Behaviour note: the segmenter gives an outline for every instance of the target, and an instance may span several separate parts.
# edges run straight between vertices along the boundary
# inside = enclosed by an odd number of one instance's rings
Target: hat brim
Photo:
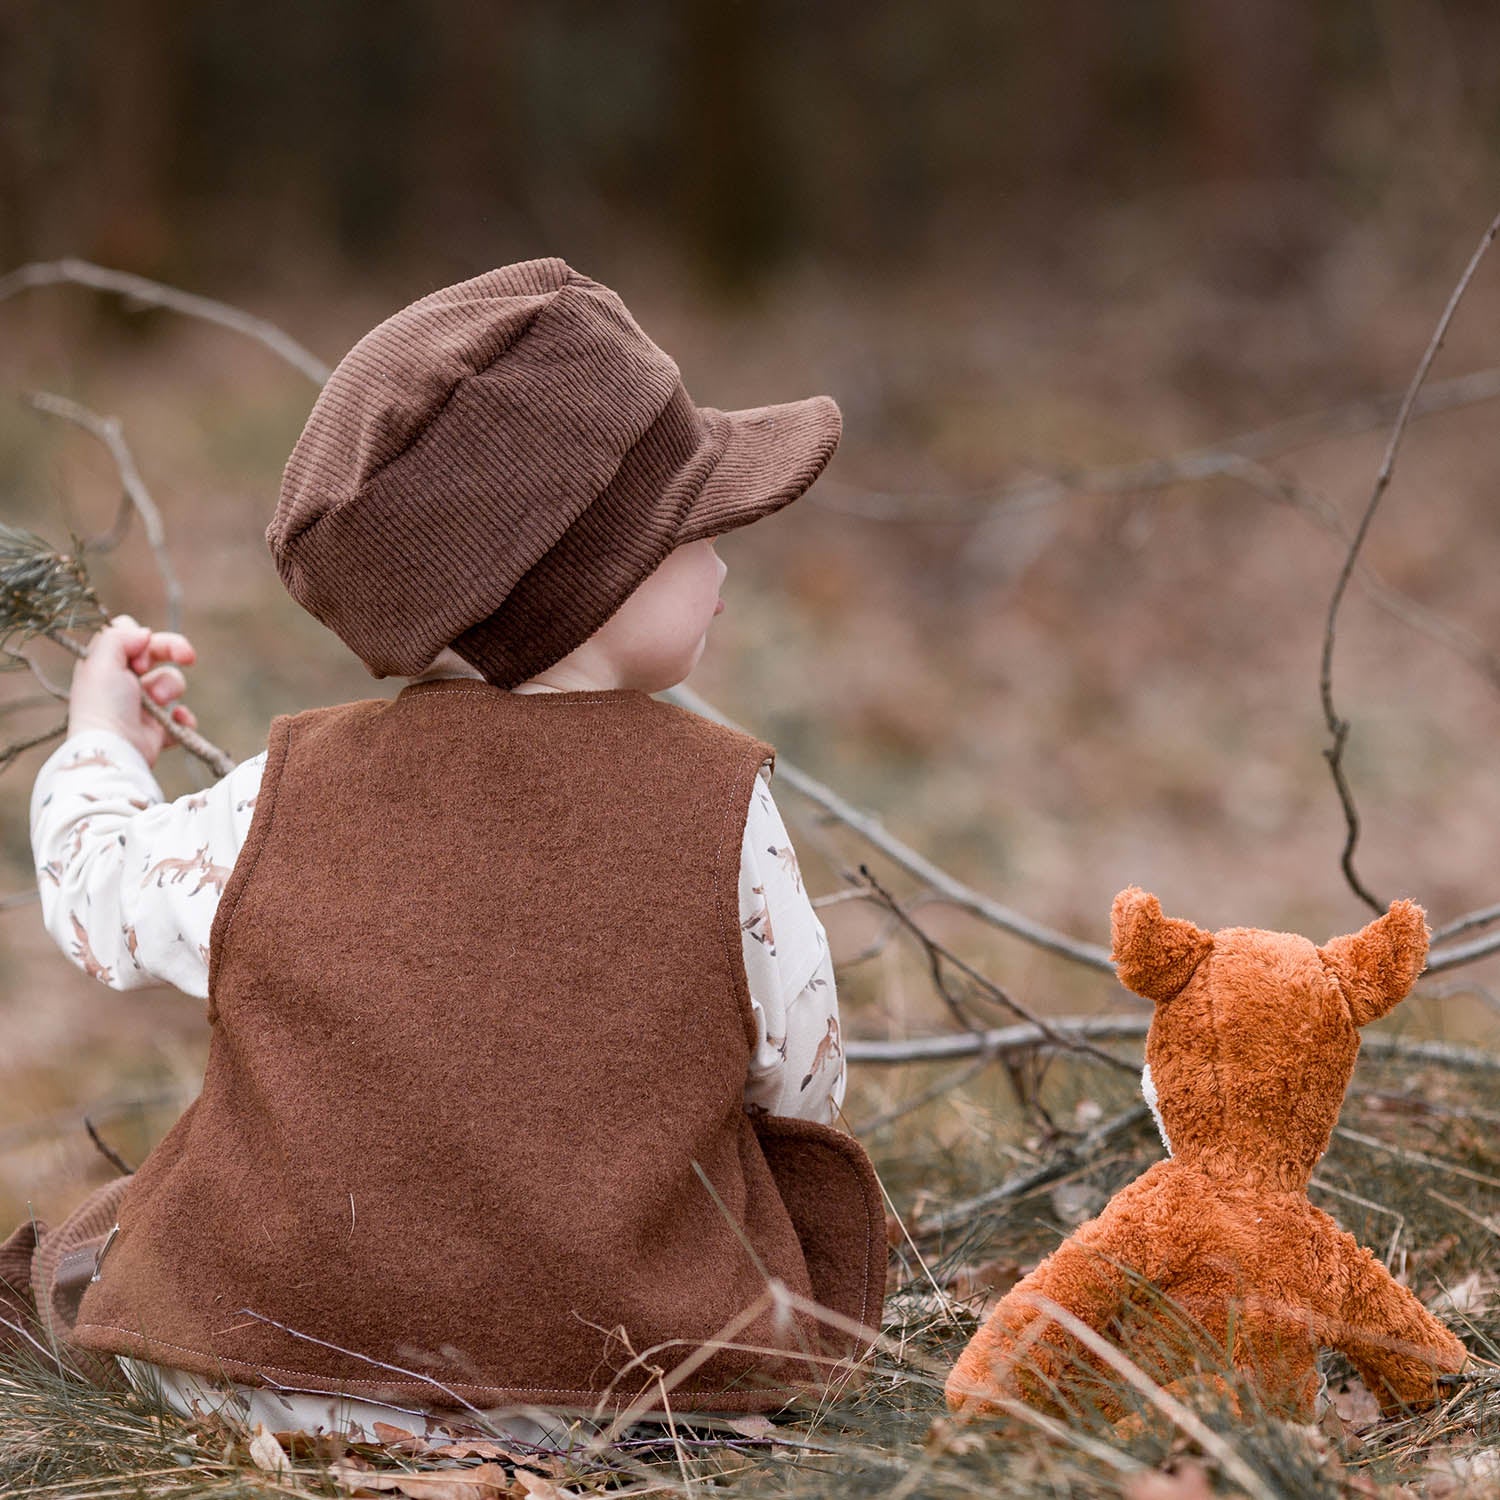
[[[711,424],[726,423],[728,430],[721,456],[685,515],[674,544],[678,545],[722,534],[769,515],[801,496],[821,474],[839,443],[843,423],[837,404],[825,395],[788,403],[726,412],[711,408],[699,408]]]

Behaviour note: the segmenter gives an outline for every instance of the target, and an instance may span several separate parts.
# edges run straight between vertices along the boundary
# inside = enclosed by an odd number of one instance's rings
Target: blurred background
[[[846,413],[843,448],[807,499],[725,543],[728,606],[692,686],[964,880],[1039,919],[1102,942],[1114,891],[1135,881],[1199,923],[1293,927],[1320,938],[1366,920],[1337,868],[1344,825],[1324,761],[1317,665],[1330,592],[1383,451],[1388,422],[1315,420],[1261,451],[1262,465],[1156,487],[1108,479],[1114,470],[1402,389],[1500,196],[1500,11],[1481,0],[1053,0],[1047,4],[635,0],[635,4],[369,0],[203,7],[166,0],[6,0],[0,8],[0,271],[70,255],[152,277],[271,318],[331,363],[369,326],[411,298],[512,259],[555,254],[618,290],[703,403],[732,408],[830,391]],[[5,518],[61,540],[110,529],[120,481],[93,438],[30,408],[29,392],[51,390],[118,417],[164,520],[200,657],[191,698],[209,735],[242,757],[259,749],[271,714],[388,691],[284,597],[262,543],[284,461],[315,394],[307,379],[252,340],[72,285],[0,300],[0,502]],[[1500,899],[1500,613],[1497,407],[1479,401],[1415,422],[1364,556],[1382,583],[1355,583],[1342,614],[1334,672],[1364,829],[1358,864],[1377,894],[1422,899],[1436,923]],[[112,994],[73,970],[23,899],[0,914],[0,1222],[30,1202],[53,1217],[104,1171],[77,1124],[84,1109],[136,1160],[197,1085],[205,1041],[200,1006],[169,991]],[[1127,1004],[1119,990],[952,913],[931,912],[934,930],[1041,1012],[1107,1011]],[[876,1037],[944,1026],[917,956],[893,942],[843,972],[850,1034]],[[1399,1023],[1415,1032],[1500,1047],[1491,963],[1405,1007]],[[1434,383],[1499,364],[1500,257],[1482,264],[1433,374]],[[162,583],[138,527],[91,568],[110,607],[160,619]],[[0,895],[32,887],[25,804],[42,749],[0,777]],[[857,846],[781,794],[817,891],[834,892]],[[850,1111],[868,1117],[922,1084],[916,1071],[856,1075]],[[837,952],[852,960],[868,947],[876,917],[851,902],[825,909]],[[929,1122],[958,1150],[988,1101]],[[54,706],[5,709],[8,738],[47,727]],[[172,755],[160,772],[171,795],[199,784],[194,767]]]

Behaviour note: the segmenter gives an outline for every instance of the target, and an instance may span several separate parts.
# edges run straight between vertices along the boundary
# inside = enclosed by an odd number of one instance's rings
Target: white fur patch
[[[1141,1087],[1144,1099],[1151,1111],[1165,1148],[1169,1156],[1173,1154],[1171,1144],[1159,1110],[1157,1093],[1148,1062],[1142,1069]]]

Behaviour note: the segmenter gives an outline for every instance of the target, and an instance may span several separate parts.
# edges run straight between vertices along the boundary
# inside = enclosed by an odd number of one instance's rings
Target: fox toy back
[[[1066,1330],[1055,1309],[1080,1319],[1166,1383],[1197,1367],[1233,1365],[1254,1380],[1268,1404],[1306,1421],[1313,1416],[1319,1347],[1342,1349],[1388,1412],[1432,1403],[1438,1374],[1461,1369],[1464,1346],[1363,1248],[1306,1199],[1307,1181],[1329,1142],[1359,1049],[1358,1028],[1386,1013],[1406,995],[1425,964],[1428,936],[1422,908],[1402,900],[1361,931],[1318,946],[1296,935],[1240,927],[1209,933],[1163,914],[1155,897],[1130,887],[1112,905],[1113,957],[1121,983],[1155,1004],[1142,1083],[1171,1155],[1129,1184],[1005,1297],[967,1347],[946,1384],[950,1408],[980,1416],[1006,1397],[1064,1413],[1087,1403],[1114,1417],[1122,1413],[1105,1365]]]

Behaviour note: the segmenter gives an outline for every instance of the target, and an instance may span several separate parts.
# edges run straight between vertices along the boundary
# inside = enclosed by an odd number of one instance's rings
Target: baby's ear
[[[1164,917],[1158,898],[1133,886],[1117,894],[1112,907],[1112,957],[1120,982],[1139,995],[1154,1001],[1167,1001],[1183,989],[1200,963],[1213,949],[1213,937],[1188,921]]]
[[[1392,902],[1386,914],[1354,934],[1333,938],[1318,951],[1326,966],[1334,973],[1358,1027],[1387,1014],[1410,990],[1425,966],[1429,940],[1423,907],[1404,899]]]

